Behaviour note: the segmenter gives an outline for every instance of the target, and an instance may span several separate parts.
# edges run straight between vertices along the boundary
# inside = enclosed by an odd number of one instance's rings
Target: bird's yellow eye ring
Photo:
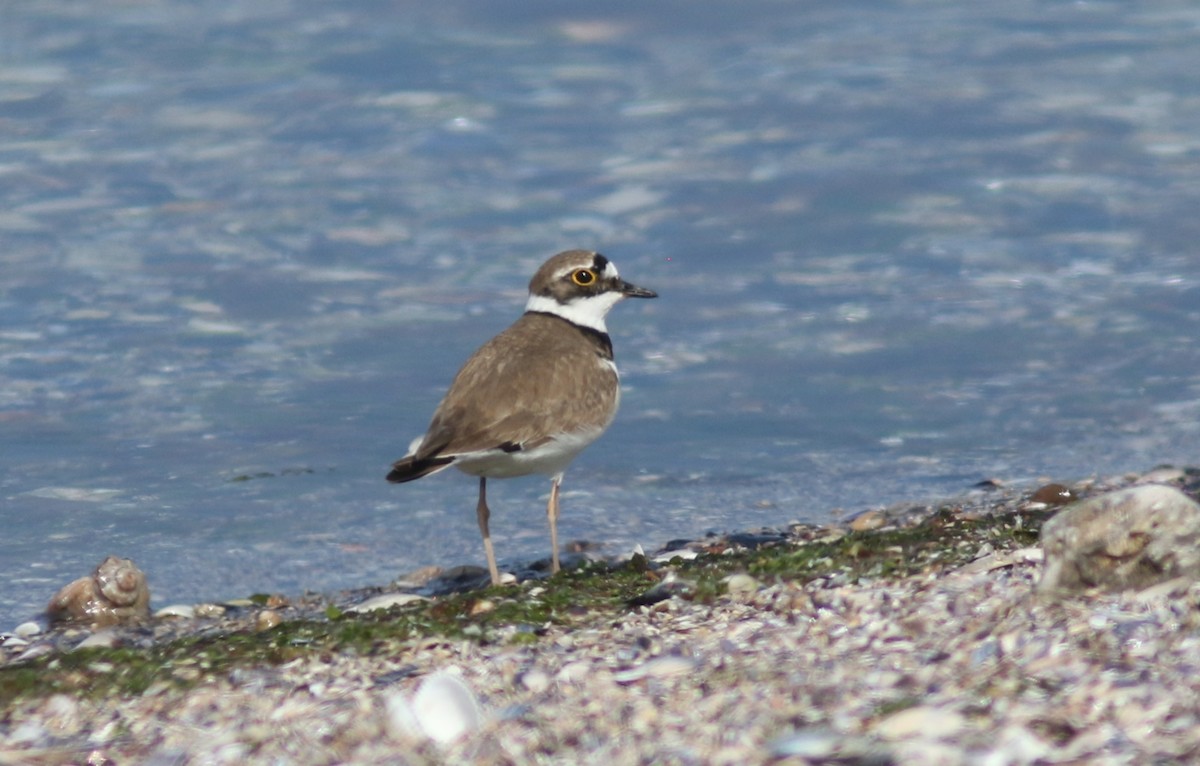
[[[571,278],[576,285],[583,286],[588,286],[595,282],[597,277],[595,272],[590,269],[581,269],[572,273]]]

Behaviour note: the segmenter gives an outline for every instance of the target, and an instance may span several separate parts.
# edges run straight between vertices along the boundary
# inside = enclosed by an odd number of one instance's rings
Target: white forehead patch
[[[600,277],[605,280],[618,278],[619,274],[616,265],[611,261],[607,261]]]

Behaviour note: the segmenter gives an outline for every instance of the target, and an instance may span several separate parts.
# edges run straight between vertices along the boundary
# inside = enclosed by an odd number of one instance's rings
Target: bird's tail
[[[449,466],[455,459],[451,456],[439,456],[420,458],[415,455],[409,455],[395,462],[386,478],[388,482],[399,483],[411,481],[439,471]]]

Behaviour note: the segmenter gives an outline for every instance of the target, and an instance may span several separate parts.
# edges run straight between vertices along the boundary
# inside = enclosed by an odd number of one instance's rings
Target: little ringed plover
[[[654,298],[656,293],[621,280],[615,265],[600,253],[574,249],[554,255],[540,267],[531,280],[524,315],[481,347],[464,363],[435,412],[426,433],[412,442],[406,455],[394,463],[386,480],[399,484],[452,467],[479,478],[479,496],[476,510],[492,584],[501,583],[490,535],[486,489],[487,479],[542,474],[552,478],[547,510],[552,548],[552,573],[560,570],[556,523],[559,513],[559,491],[563,473],[574,458],[609,427],[619,404],[619,379],[605,322],[605,315],[625,297]]]

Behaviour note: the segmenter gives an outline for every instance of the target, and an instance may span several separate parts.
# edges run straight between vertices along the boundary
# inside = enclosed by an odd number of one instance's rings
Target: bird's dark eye
[[[589,269],[582,269],[574,272],[571,277],[574,283],[581,286],[586,286],[591,284],[596,280],[596,276],[595,272]]]

